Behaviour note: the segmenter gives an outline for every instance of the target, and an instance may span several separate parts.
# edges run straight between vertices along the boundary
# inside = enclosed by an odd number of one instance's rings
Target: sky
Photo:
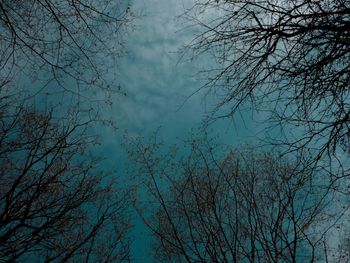
[[[128,26],[122,40],[124,47],[125,55],[121,57],[115,67],[110,66],[108,57],[102,57],[104,64],[108,70],[110,79],[116,79],[122,90],[127,95],[118,94],[114,96],[111,106],[101,103],[96,111],[102,110],[101,116],[113,121],[117,129],[113,129],[109,126],[95,126],[91,131],[98,133],[101,145],[93,149],[96,155],[106,158],[99,165],[102,170],[115,171],[114,175],[118,178],[121,186],[127,189],[131,182],[127,167],[135,165],[128,161],[126,150],[123,146],[123,135],[150,137],[156,130],[160,140],[165,141],[165,148],[174,144],[180,144],[190,136],[193,131],[200,129],[206,116],[214,107],[218,99],[215,95],[211,94],[206,95],[206,90],[199,89],[204,85],[206,80],[198,73],[203,70],[215,67],[215,61],[208,53],[195,58],[188,57],[192,52],[184,53],[180,51],[195,38],[198,28],[183,17],[184,12],[199,0],[132,0],[131,12],[135,15],[135,19]],[[230,146],[237,147],[247,143],[255,146],[265,136],[263,120],[266,116],[248,111],[235,113],[231,119],[220,119],[209,126],[209,134],[216,137],[218,142]],[[20,87],[25,91],[29,89],[30,104],[34,104],[38,109],[45,110],[48,104],[58,105],[56,114],[61,118],[65,117],[71,104],[77,101],[64,100],[73,94],[63,92],[51,82],[46,85],[46,72],[38,73],[39,79],[32,79],[23,72],[15,77]],[[153,262],[152,237],[150,232],[131,206],[132,214],[131,224],[135,226],[131,231],[131,256],[134,262],[140,262],[144,263]],[[97,91],[96,100],[104,100],[104,91]],[[340,236],[339,229],[331,243],[336,244]],[[68,79],[63,79],[66,86],[75,85]],[[209,19],[213,13],[201,14],[201,17]],[[278,136],[278,131],[270,130],[273,136]],[[347,155],[339,157],[345,164]],[[298,135],[298,130],[294,129],[289,132]],[[33,97],[34,103],[30,100],[35,93],[40,94]],[[91,103],[82,108],[91,107]],[[95,100],[95,89],[92,94]],[[24,65],[20,65],[21,72]],[[38,89],[33,91],[34,85]],[[332,208],[338,209],[337,205]],[[85,113],[89,111],[80,110]]]
[[[180,59],[181,55],[178,51],[194,37],[194,29],[185,28],[187,23],[180,16],[185,10],[193,4],[192,0],[183,1],[175,0],[134,0],[132,9],[136,16],[133,29],[124,38],[127,55],[121,59],[118,70],[120,85],[126,92],[128,96],[118,96],[114,102],[111,113],[118,129],[116,134],[113,130],[104,130],[103,141],[103,153],[109,156],[107,164],[112,166],[116,164],[119,176],[127,180],[125,169],[128,165],[125,150],[121,147],[122,137],[125,132],[133,136],[140,135],[146,137],[152,134],[160,127],[159,136],[169,145],[189,136],[191,130],[199,128],[206,114],[215,104],[215,97],[208,96],[204,100],[204,92],[200,92],[189,98],[192,93],[203,85],[204,81],[199,79],[198,73],[202,68],[213,62],[211,58],[205,56],[193,61],[186,58]],[[219,140],[229,145],[237,145],[254,141],[256,130],[250,114],[243,116],[235,116],[234,121],[227,120],[219,121],[210,126],[210,131],[214,134],[219,136]],[[140,220],[134,219],[135,228],[133,234],[136,238],[132,246],[132,256],[136,262],[152,262],[149,233]]]
[[[130,180],[127,168],[133,164],[128,162],[126,151],[122,146],[123,142],[123,135],[127,133],[132,136],[142,136],[146,138],[152,135],[155,131],[159,130],[158,136],[169,146],[175,143],[180,143],[190,136],[192,130],[200,129],[204,119],[213,108],[218,98],[211,94],[205,96],[205,91],[195,92],[205,84],[205,80],[197,73],[215,65],[215,61],[208,54],[192,59],[179,51],[194,38],[198,28],[194,27],[188,27],[189,23],[181,15],[198,0],[133,0],[131,9],[135,17],[123,38],[125,55],[121,57],[114,71],[118,83],[126,94],[113,97],[113,104],[109,107],[104,107],[102,115],[113,121],[117,128],[116,130],[103,126],[94,128],[100,136],[101,146],[95,150],[97,155],[101,155],[106,158],[100,165],[109,170],[116,170],[116,174],[126,188]],[[235,115],[230,119],[218,120],[209,126],[210,135],[217,136],[218,141],[230,146],[238,146],[248,143],[254,145],[264,135],[263,131],[264,125],[258,122],[265,116],[247,111]],[[147,228],[134,212],[132,221],[133,225],[131,255],[134,262],[153,262],[151,244],[151,235]],[[45,107],[40,96],[36,96],[39,107]],[[23,77],[17,82],[26,84],[32,81]],[[53,101],[59,100],[56,96],[52,96]]]
[[[190,97],[191,94],[203,85],[204,81],[199,79],[198,72],[213,61],[208,57],[202,57],[194,61],[190,61],[186,58],[180,59],[181,55],[179,51],[183,46],[191,41],[194,36],[193,31],[185,27],[184,19],[179,17],[185,10],[193,4],[193,0],[169,0],[165,1],[157,0],[133,0],[133,11],[136,16],[133,29],[129,31],[125,38],[125,44],[127,55],[122,58],[118,70],[120,85],[128,95],[115,98],[112,118],[116,123],[119,131],[127,130],[129,134],[146,136],[154,132],[157,128],[161,127],[161,134],[166,135],[167,142],[176,142],[176,138],[187,136],[192,129],[198,127],[202,122],[207,112],[211,110],[215,104],[215,97],[204,98],[204,92],[200,92]],[[219,133],[226,142],[237,144],[245,142],[254,136],[255,127],[251,121],[251,116],[245,116],[243,121],[241,116],[236,116],[234,121],[219,121],[210,127],[215,133]],[[113,144],[114,136],[107,136],[111,141],[107,144]]]

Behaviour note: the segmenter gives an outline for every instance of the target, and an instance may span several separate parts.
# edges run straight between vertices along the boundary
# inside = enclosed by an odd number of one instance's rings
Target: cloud
[[[146,1],[141,0],[134,2],[134,9],[137,15],[139,12],[141,17],[136,22],[136,30],[130,33],[125,45],[128,50],[128,55],[121,62],[120,81],[128,96],[124,98],[118,98],[115,104],[115,110],[118,114],[116,121],[118,126],[124,129],[143,131],[153,129],[157,126],[162,125],[170,118],[177,119],[176,115],[181,114],[177,110],[187,96],[200,84],[191,77],[197,70],[195,66],[188,63],[183,63],[177,64],[179,57],[178,51],[183,45],[185,41],[191,37],[190,32],[180,31],[181,25],[175,18],[185,10],[181,1],[171,0],[167,1],[153,0]],[[190,119],[197,120],[201,115],[202,108],[200,104],[200,98],[196,98],[188,105],[191,111],[190,115],[187,114],[187,122]],[[178,117],[178,122],[182,119]]]

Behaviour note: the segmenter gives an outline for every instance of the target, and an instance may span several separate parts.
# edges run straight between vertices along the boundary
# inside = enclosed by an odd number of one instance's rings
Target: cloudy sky
[[[76,106],[81,114],[91,120],[90,111],[96,103],[89,100],[98,101],[96,111],[108,120],[112,120],[118,129],[113,129],[109,126],[95,125],[90,132],[98,132],[102,146],[91,149],[97,155],[105,158],[98,168],[115,171],[121,186],[127,188],[131,181],[128,172],[128,166],[134,166],[128,160],[126,151],[123,147],[123,135],[127,133],[132,136],[142,136],[146,138],[156,131],[161,140],[168,146],[177,143],[181,143],[188,138],[193,130],[200,129],[206,116],[214,107],[218,99],[212,94],[208,94],[201,88],[207,80],[199,72],[215,67],[215,60],[208,53],[194,58],[189,57],[192,52],[182,53],[183,48],[193,40],[200,29],[192,24],[182,16],[187,9],[200,0],[131,0],[132,4],[131,11],[135,16],[131,27],[127,27],[123,42],[126,54],[118,62],[116,67],[111,66],[109,56],[102,55],[98,57],[108,69],[107,78],[117,79],[117,84],[126,95],[118,94],[113,99],[113,104],[99,102],[105,100],[103,91],[88,90],[86,104],[79,105],[81,96],[75,97],[73,85],[72,92],[63,92],[47,71],[41,72],[34,58],[33,65],[28,63],[29,72],[39,70],[31,74],[26,74],[27,64],[19,64],[19,77],[15,75],[21,91],[25,91],[24,97],[29,98],[30,105],[43,111],[50,109],[52,104],[58,111],[53,113],[63,120],[69,112],[71,105]],[[219,141],[229,146],[239,146],[246,143],[254,145],[266,135],[263,128],[272,123],[263,123],[265,113],[254,114],[250,111],[236,113],[231,119],[222,119],[211,124],[208,129],[209,134],[215,136]],[[152,262],[151,235],[135,212],[131,223],[135,226],[132,231],[132,242],[131,255],[135,262]],[[74,84],[74,78],[58,77],[67,87]],[[218,15],[210,12],[200,15],[204,19],[210,20],[211,15]],[[345,164],[349,155],[341,153],[338,157]],[[293,129],[283,135],[288,136],[292,134],[298,135],[298,129]],[[270,129],[270,135],[275,136],[282,135],[275,129]],[[13,92],[9,89],[1,92]],[[86,35],[80,34],[84,40]],[[339,233],[335,239],[339,241]],[[84,72],[87,76],[90,72]]]
[[[151,133],[161,125],[162,134],[166,134],[168,141],[175,141],[176,137],[186,136],[191,129],[200,125],[206,113],[213,107],[215,98],[208,97],[204,100],[204,92],[200,92],[188,99],[189,95],[203,85],[203,80],[199,80],[197,73],[201,69],[211,63],[209,58],[202,58],[191,62],[185,58],[181,60],[179,50],[194,37],[193,30],[185,27],[184,19],[179,18],[186,8],[193,4],[193,0],[169,0],[165,1],[159,0],[133,0],[133,10],[137,17],[134,29],[127,34],[125,44],[128,54],[122,60],[119,67],[119,78],[121,85],[127,92],[127,97],[118,97],[114,103],[113,116],[120,131],[127,130],[132,134],[141,134],[145,135]],[[241,116],[236,117],[234,123],[227,121],[215,123],[212,128],[227,139],[235,136],[235,143],[240,143],[252,134],[252,128],[248,116],[243,124]]]
[[[128,32],[124,43],[128,53],[121,61],[118,69],[121,86],[127,92],[127,96],[117,98],[111,112],[118,128],[117,135],[112,131],[106,131],[104,136],[104,153],[113,157],[108,159],[109,165],[117,164],[118,174],[125,175],[126,160],[125,152],[120,146],[122,136],[125,131],[133,135],[141,135],[146,137],[160,127],[160,137],[170,144],[177,142],[177,138],[185,139],[192,129],[198,128],[206,114],[214,106],[215,98],[208,97],[204,100],[204,93],[200,92],[188,99],[189,95],[199,88],[204,82],[198,78],[198,71],[212,62],[209,57],[203,57],[191,62],[185,58],[181,60],[179,50],[194,37],[194,28],[185,28],[187,24],[180,16],[185,10],[193,4],[193,0],[134,0],[132,9],[137,17],[134,28]],[[237,116],[233,122],[228,120],[215,123],[210,128],[214,134],[219,135],[220,140],[228,144],[238,145],[252,140],[255,136],[255,131],[250,114],[242,116]],[[138,220],[134,233],[137,237],[132,249],[133,256],[137,262],[145,262],[146,257],[151,262],[147,237],[141,238],[139,236],[148,236],[145,228]]]

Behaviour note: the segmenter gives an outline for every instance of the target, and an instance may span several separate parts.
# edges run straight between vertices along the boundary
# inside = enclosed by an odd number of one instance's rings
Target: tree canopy
[[[327,181],[327,175],[310,167],[303,160],[292,157],[282,157],[278,152],[262,151],[248,147],[234,149],[218,144],[202,136],[193,138],[185,143],[186,151],[178,151],[176,146],[167,152],[157,138],[153,138],[148,142],[138,139],[129,139],[129,156],[133,160],[132,173],[137,175],[135,185],[140,187],[136,195],[135,204],[142,218],[154,235],[154,252],[159,262],[316,262],[325,258],[331,262],[339,260],[347,260],[349,256],[345,251],[344,243],[331,242],[331,238],[349,207],[347,203],[335,196]],[[341,209],[337,207],[333,210],[334,203],[344,205]],[[145,196],[144,189],[147,189],[148,195]],[[349,229],[345,224],[341,229]]]
[[[51,113],[41,114],[32,109],[24,107],[14,108],[2,103],[1,108],[0,133],[0,262],[27,262],[31,260],[47,262],[57,261],[62,262],[68,261],[73,262],[123,262],[129,260],[129,242],[126,236],[128,228],[127,196],[125,191],[116,187],[115,179],[111,178],[108,172],[97,168],[99,159],[89,154],[88,149],[95,139],[85,131],[87,123],[79,123],[78,115],[69,117],[65,120],[56,121]]]
[[[113,90],[118,92],[115,80],[116,72],[111,71],[122,52],[122,36],[125,26],[131,19],[130,7],[128,1],[123,2],[107,0],[98,1],[76,0],[54,0],[14,1],[10,0],[0,2],[0,26],[1,30],[0,51],[0,66],[1,70],[0,88],[21,76],[27,76],[33,84],[31,89],[39,89],[35,85],[42,89],[50,84],[58,86],[58,91],[65,91],[83,98],[97,99],[91,96],[95,94],[90,90],[109,93]]]
[[[340,152],[347,152],[349,148],[350,98],[349,78],[350,30],[350,6],[348,1],[339,0],[333,1],[324,0],[318,1],[295,0],[291,1],[266,0],[260,1],[240,0],[224,1],[211,0],[207,1],[199,1],[187,14],[190,20],[203,28],[189,46],[197,54],[208,52],[213,53],[218,62],[215,68],[207,68],[211,77],[206,86],[218,93],[220,101],[210,118],[229,117],[248,104],[261,112],[270,111],[269,123],[277,122],[286,134],[283,142],[290,150],[317,149],[317,159]],[[204,19],[203,13],[210,13],[210,19]]]

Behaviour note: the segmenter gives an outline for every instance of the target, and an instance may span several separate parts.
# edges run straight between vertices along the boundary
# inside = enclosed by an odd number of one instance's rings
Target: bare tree
[[[23,107],[13,107],[11,103],[2,99],[0,113],[0,262],[27,262],[31,261],[42,262],[125,262],[130,261],[129,252],[129,241],[127,235],[128,228],[127,195],[118,185],[111,174],[96,167],[101,161],[89,153],[89,148],[95,139],[86,132],[89,123],[81,123],[79,114],[70,116],[65,119],[55,119],[52,112],[40,113],[33,108]]]
[[[247,0],[200,0],[187,14],[190,19],[201,26],[202,30],[188,47],[197,55],[207,51],[213,53],[218,62],[215,69],[208,69],[210,79],[206,86],[219,95],[220,102],[214,110],[211,118],[229,117],[248,103],[259,111],[270,111],[270,122],[275,121],[284,128],[285,137],[281,143],[285,143],[292,150],[317,148],[316,161],[327,155],[333,155],[333,162],[338,160],[334,153],[342,151],[346,156],[349,148],[350,98],[349,78],[350,32],[350,6],[348,1],[339,0],[333,1],[316,1],[296,0],[290,1],[266,0],[261,1]],[[291,130],[298,131],[291,134]]]
[[[116,70],[115,63],[121,52],[121,36],[123,28],[130,18],[129,2],[105,0],[37,0],[31,1],[0,1],[0,181],[0,262],[26,262],[30,261],[57,262],[119,262],[130,261],[129,251],[127,195],[123,188],[117,184],[115,175],[98,167],[103,159],[91,153],[92,147],[97,141],[97,137],[92,135],[92,126],[102,122],[98,112],[99,108],[84,101],[107,101],[112,91],[121,92],[114,81]],[[58,108],[52,108],[56,103],[60,103]],[[22,85],[27,93],[22,94]],[[45,96],[44,105],[40,100]]]
[[[36,88],[34,92],[38,92],[50,85],[48,92],[52,93],[63,90],[73,94],[78,94],[80,98],[94,97],[89,99],[97,100],[96,95],[97,87],[100,92],[104,91],[108,93],[112,91],[118,92],[117,85],[114,81],[116,72],[115,63],[121,52],[121,36],[124,26],[131,18],[130,10],[128,1],[94,0],[37,0],[33,1],[3,0],[0,4],[0,65],[1,71],[0,80],[2,85],[7,84],[12,80],[30,82],[35,81],[38,87],[30,86],[32,90]]]
[[[276,153],[259,152],[250,148],[226,151],[224,145],[216,146],[205,139],[198,138],[186,143],[191,145],[183,158],[179,159],[173,149],[168,155],[159,149],[160,145],[156,140],[145,144],[139,140],[133,140],[128,144],[129,154],[134,162],[132,173],[136,176],[136,182],[143,181],[150,193],[144,207],[139,204],[145,200],[144,193],[141,200],[135,202],[144,221],[154,234],[155,238],[154,251],[159,262],[317,262],[333,249],[325,245],[327,233],[333,229],[338,217],[349,209],[338,210],[337,216],[330,213],[330,206],[334,205],[334,196],[323,176],[317,175],[315,169],[307,169],[305,160],[283,157]],[[153,213],[148,209],[155,209]]]

